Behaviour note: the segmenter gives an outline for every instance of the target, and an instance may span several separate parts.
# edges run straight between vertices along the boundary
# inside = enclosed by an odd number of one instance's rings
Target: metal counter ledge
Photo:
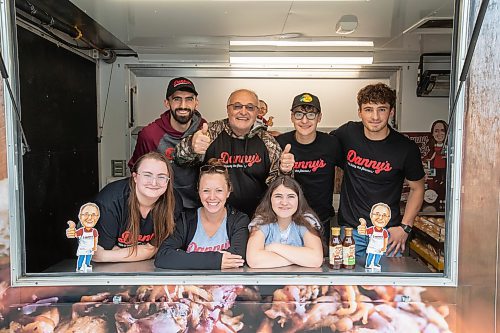
[[[412,257],[382,257],[382,271],[364,270],[364,259],[359,259],[354,270],[331,270],[326,263],[321,268],[308,268],[296,266],[291,266],[269,269],[253,269],[246,267],[236,269],[218,270],[180,270],[158,269],[154,267],[153,260],[131,263],[93,263],[93,272],[83,273],[76,273],[76,258],[65,260],[42,272],[28,272],[14,279],[13,286],[61,286],[90,285],[108,286],[113,285],[247,285],[387,285],[414,286],[456,286],[456,281],[441,273],[433,273],[422,263]]]
[[[414,276],[422,274],[428,275],[433,273],[425,265],[414,258],[410,257],[383,257],[381,261],[382,271],[375,271],[364,268],[364,259],[358,259],[356,265],[355,269],[350,270],[344,269],[336,270],[330,269],[327,263],[318,268],[308,268],[295,265],[283,267],[267,269],[254,269],[246,266],[241,268],[217,270],[176,270],[155,268],[153,259],[138,262],[126,263],[92,263],[93,271],[88,273],[75,273],[76,260],[65,260],[45,270],[42,274],[54,276],[60,274],[68,275],[67,273],[101,275],[99,274],[148,275],[187,276],[219,275],[222,277],[226,275],[253,275],[257,274],[274,275],[294,274],[317,275],[330,275],[334,274],[343,275],[355,275],[362,276],[372,274],[376,275],[405,276]]]

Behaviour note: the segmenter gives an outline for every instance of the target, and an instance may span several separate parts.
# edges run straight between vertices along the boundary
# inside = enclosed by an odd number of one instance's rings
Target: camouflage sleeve
[[[223,131],[225,126],[228,126],[227,122],[227,118],[223,120],[219,120],[212,122],[208,123],[208,134],[211,139],[212,143],[218,135]]]
[[[267,149],[269,156],[271,164],[268,177],[266,179],[266,183],[268,185],[280,175],[283,175],[279,169],[279,163],[282,150],[275,138],[266,131],[262,131],[258,134],[263,141]]]
[[[192,142],[193,134],[183,139],[176,145],[174,155],[174,162],[180,166],[190,166],[195,165],[201,163],[202,159],[203,159],[203,155],[197,154],[193,151]]]
[[[192,147],[192,142],[193,134],[183,139],[176,145],[175,150],[175,155],[174,159],[176,164],[180,166],[192,166],[201,164],[203,162],[205,155],[195,153]],[[222,121],[208,122],[208,134],[212,141],[218,136],[223,129]]]

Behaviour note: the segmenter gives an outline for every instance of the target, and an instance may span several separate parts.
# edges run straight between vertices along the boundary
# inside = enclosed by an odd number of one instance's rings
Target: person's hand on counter
[[[102,247],[98,245],[97,247],[97,251],[95,251],[92,260],[95,262],[128,262],[139,261],[149,259],[153,257],[157,253],[157,248],[152,245],[148,243],[146,244],[141,244],[137,246],[137,251],[133,253],[130,253],[131,249],[127,248],[121,248],[115,245],[111,250],[106,250]]]
[[[321,266],[323,259],[322,255],[321,240],[313,238],[312,234],[306,233],[304,237],[304,246],[295,246],[277,243],[272,243],[265,246],[265,251],[272,252],[282,257],[290,262],[290,263],[306,267],[317,267]]]
[[[406,242],[409,235],[399,226],[387,228],[390,235],[388,244],[388,248],[386,254],[388,256],[395,256],[399,252],[405,252]]]
[[[92,259],[92,261],[97,262],[105,262],[105,260],[104,260],[106,256],[104,248],[98,245],[97,248],[96,252],[95,250]]]
[[[245,261],[240,255],[233,254],[227,251],[218,251],[223,254],[221,264],[221,269],[226,269],[233,268],[242,267]]]

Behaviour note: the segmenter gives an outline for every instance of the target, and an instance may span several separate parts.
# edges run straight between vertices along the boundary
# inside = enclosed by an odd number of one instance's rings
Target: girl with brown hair
[[[234,268],[243,266],[248,236],[248,229],[249,217],[226,204],[232,188],[227,168],[216,159],[212,157],[207,164],[201,167],[198,185],[198,193],[203,207],[196,209],[188,209],[182,213],[182,218],[178,220],[174,234],[165,240],[158,251],[155,260],[155,267],[174,269],[217,269]]]
[[[318,219],[307,203],[299,184],[293,179],[288,176],[281,176],[271,183],[264,197],[256,210],[255,216],[249,226],[250,234],[247,249],[247,264],[253,268],[268,268],[286,266],[294,264],[306,267],[318,267],[322,265],[323,259],[323,252],[320,234],[321,227]]]
[[[174,209],[179,216],[182,208],[182,199],[177,195],[174,199],[173,181],[173,172],[169,161],[161,154],[157,152],[150,152],[140,157],[132,169],[132,177],[107,184],[97,196],[95,200],[100,209],[101,215],[96,227],[99,233],[98,247],[93,257],[93,261],[100,262],[113,262],[138,261],[152,258],[163,240],[173,233],[175,225],[174,220]]]

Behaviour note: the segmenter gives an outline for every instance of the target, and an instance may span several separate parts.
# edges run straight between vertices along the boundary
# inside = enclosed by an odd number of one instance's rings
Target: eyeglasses
[[[213,172],[211,171],[218,173],[225,173],[227,170],[225,166],[219,165],[212,165],[206,164],[208,165],[204,165],[200,168],[200,172]]]
[[[371,214],[376,218],[388,218],[389,216],[388,214],[384,213],[375,212]]]
[[[90,217],[94,218],[98,216],[98,214],[96,213],[92,213],[84,212],[86,213],[82,213],[81,215],[86,218]]]
[[[167,185],[167,184],[170,179],[171,178],[165,175],[159,175],[155,176],[151,173],[147,172],[143,172],[141,173],[137,172],[137,174],[142,176],[144,180],[145,184],[152,184],[154,179],[155,181],[156,179],[156,184],[159,186],[163,186]]]
[[[298,112],[293,112],[293,115],[296,120],[300,120],[304,118],[305,115],[308,120],[313,120],[317,117],[319,113],[317,112],[306,112],[296,111]]]
[[[244,106],[248,112],[252,112],[257,110],[259,109],[258,106],[251,104],[251,103],[244,105],[240,103],[232,103],[234,104],[229,104],[226,106],[231,107],[232,107],[233,110],[238,111],[243,109]]]

